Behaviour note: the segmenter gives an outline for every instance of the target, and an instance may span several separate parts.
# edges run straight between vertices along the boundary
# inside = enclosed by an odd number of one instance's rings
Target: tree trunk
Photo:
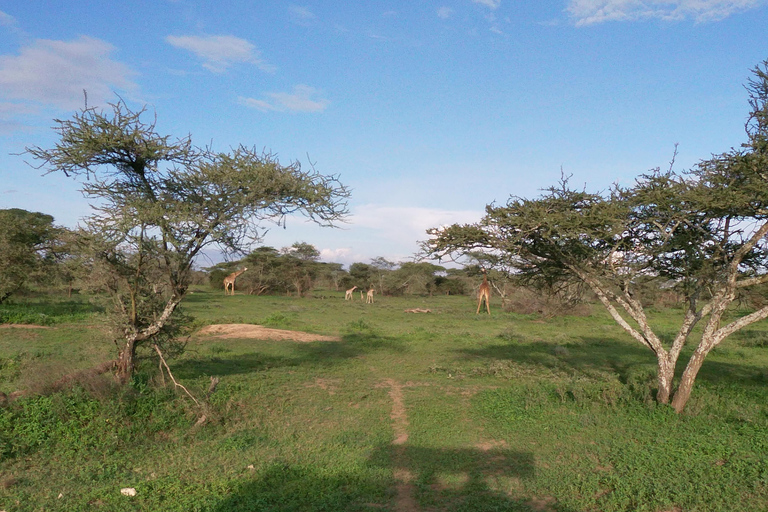
[[[135,369],[136,347],[136,341],[135,336],[132,336],[126,340],[125,344],[119,353],[116,366],[116,375],[120,384],[127,384],[130,380]]]
[[[672,402],[672,407],[678,414],[683,410],[690,396],[697,375],[706,357],[708,351],[699,346],[691,357],[682,376],[681,381],[674,395]]]
[[[657,363],[658,367],[657,372],[657,382],[658,386],[657,397],[657,402],[663,404],[668,404],[671,395],[673,379],[674,379],[674,366],[664,355],[660,354],[657,357]]]

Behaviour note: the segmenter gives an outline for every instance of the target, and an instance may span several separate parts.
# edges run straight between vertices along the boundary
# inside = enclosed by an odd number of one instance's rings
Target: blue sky
[[[647,169],[667,166],[678,143],[677,170],[742,143],[748,107],[744,85],[753,67],[768,58],[768,0],[559,0],[550,2],[499,0],[304,2],[141,0],[131,2],[0,0],[0,208],[20,208],[52,214],[58,223],[72,227],[91,210],[73,180],[32,169],[18,153],[31,144],[49,147],[55,142],[52,119],[66,118],[83,105],[82,89],[88,90],[89,105],[104,105],[120,96],[136,109],[146,104],[156,114],[159,133],[192,137],[195,143],[223,151],[240,144],[270,150],[285,162],[297,160],[327,174],[337,174],[352,190],[349,222],[340,229],[319,229],[297,218],[267,233],[262,243],[280,248],[301,240],[317,246],[325,260],[348,264],[381,256],[397,262],[411,258],[427,227],[479,220],[487,203],[504,201],[511,195],[533,197],[560,178],[561,169],[590,190],[605,190],[614,182],[627,184]]]

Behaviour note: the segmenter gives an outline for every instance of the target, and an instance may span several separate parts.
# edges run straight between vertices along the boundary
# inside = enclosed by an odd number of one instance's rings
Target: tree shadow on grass
[[[768,374],[763,366],[747,364],[741,364],[715,360],[711,357],[703,363],[697,378],[698,385],[704,383],[720,387],[732,387],[737,386],[741,392],[747,391],[757,402],[764,403],[766,399],[766,389],[768,382]],[[683,363],[678,373],[682,373]],[[687,357],[684,362],[687,363]]]
[[[576,376],[601,379],[607,374],[614,374],[622,384],[637,384],[644,379],[655,394],[656,358],[650,350],[637,344],[596,337],[579,337],[580,343],[562,347],[556,343],[544,342],[501,343],[476,349],[457,349],[458,353],[471,360],[480,361],[509,361],[563,372]],[[765,399],[765,388],[768,381],[768,372],[759,365],[718,360],[710,355],[705,361],[696,379],[697,384],[718,386],[722,388],[735,387],[740,391],[746,391],[760,401]],[[680,378],[695,346],[686,346],[681,354],[676,369],[676,380]]]
[[[493,510],[514,511],[569,511],[556,505],[554,498],[541,497],[537,500],[525,495],[519,482],[535,478],[533,454],[502,449],[449,449],[386,445],[375,449],[365,465],[355,472],[339,471],[335,468],[310,467],[276,462],[236,486],[233,492],[214,507],[210,512],[271,511],[360,511],[385,510],[411,512],[426,510],[481,512]]]
[[[622,382],[626,382],[632,368],[642,365],[655,368],[656,363],[653,353],[641,346],[609,339],[592,337],[581,337],[581,344],[563,347],[556,343],[543,342],[501,343],[476,349],[459,349],[455,351],[472,360],[510,361],[588,377],[608,373],[615,374]]]
[[[405,350],[403,343],[396,339],[370,334],[351,333],[343,336],[341,342],[321,342],[299,343],[287,341],[273,342],[274,343],[289,344],[291,354],[286,356],[267,354],[256,351],[227,357],[215,356],[200,356],[177,361],[174,366],[174,375],[179,378],[190,379],[208,375],[225,376],[253,373],[273,368],[295,367],[300,366],[319,368],[330,366],[373,352],[382,350],[397,351]]]

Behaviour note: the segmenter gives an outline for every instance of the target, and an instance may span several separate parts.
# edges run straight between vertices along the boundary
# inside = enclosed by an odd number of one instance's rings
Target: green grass
[[[404,510],[407,503],[418,510],[697,511],[768,511],[768,325],[761,323],[729,339],[705,361],[687,410],[680,416],[653,402],[654,355],[628,338],[598,306],[591,316],[548,319],[494,311],[492,316],[475,315],[471,297],[400,298],[378,297],[375,305],[345,302],[341,293],[322,292],[328,298],[254,297],[196,289],[184,307],[199,323],[257,323],[277,328],[341,336],[342,342],[306,343],[191,337],[184,355],[169,362],[176,377],[198,397],[204,397],[212,375],[222,380],[201,411],[182,393],[158,386],[156,362],[146,358],[132,386],[120,390],[107,380],[93,379],[70,391],[20,399],[0,410],[0,510],[16,510],[341,511]],[[64,312],[46,329],[4,328],[0,334],[0,390],[7,393],[20,388],[39,389],[66,370],[86,368],[113,356],[114,348],[98,325],[99,313],[91,310],[64,322]],[[656,311],[654,321],[662,332],[673,333],[680,311]],[[405,314],[404,308],[431,308],[432,314]],[[137,489],[135,498],[119,494],[125,486]],[[49,301],[36,306],[51,312],[56,306]],[[207,415],[204,425],[195,425],[201,414]]]
[[[0,324],[31,324],[49,326],[63,323],[82,322],[99,315],[103,309],[89,302],[86,298],[76,294],[71,298],[61,298],[49,295],[39,297],[10,300],[0,305]]]

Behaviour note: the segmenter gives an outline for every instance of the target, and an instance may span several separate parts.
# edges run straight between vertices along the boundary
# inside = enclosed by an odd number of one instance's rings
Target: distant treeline
[[[471,294],[478,272],[471,269],[449,269],[426,262],[392,262],[380,257],[372,260],[368,263],[353,263],[346,271],[341,263],[319,262],[319,251],[309,243],[297,242],[291,246],[278,250],[272,247],[260,247],[240,260],[221,263],[206,269],[212,288],[223,289],[223,279],[232,272],[248,268],[237,279],[236,288],[239,292],[256,295],[273,294],[290,294],[303,296],[317,288],[329,290],[346,290],[356,286],[360,290],[375,289],[378,294],[394,296],[408,294],[423,295],[446,294]]]

